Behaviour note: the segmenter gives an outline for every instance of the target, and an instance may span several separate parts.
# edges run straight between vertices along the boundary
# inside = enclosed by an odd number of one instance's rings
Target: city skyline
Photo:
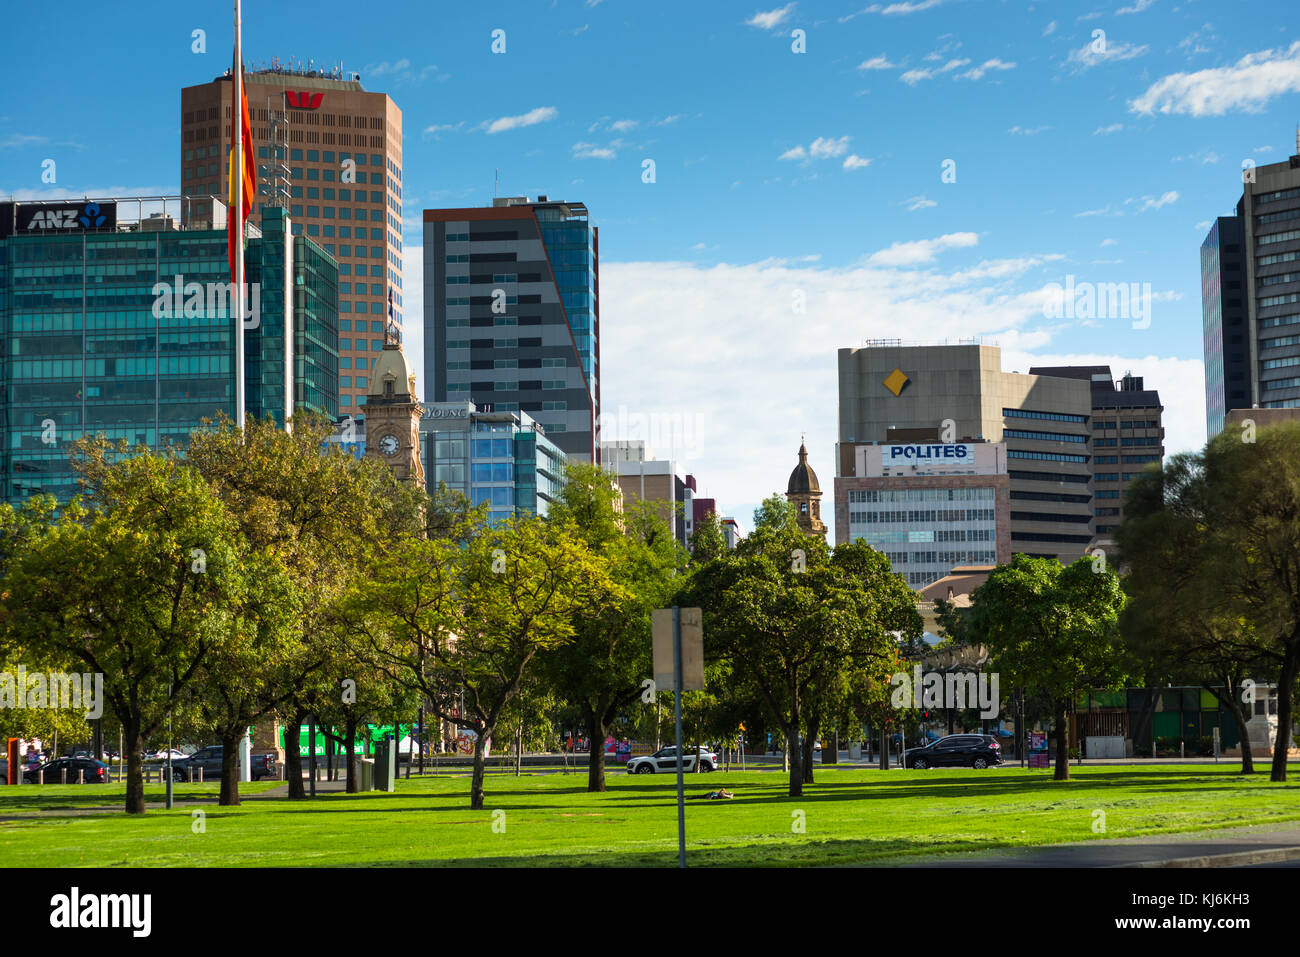
[[[313,19],[250,1],[244,10],[247,65],[298,55],[359,72],[364,89],[390,95],[404,119],[403,275],[408,350],[423,351],[411,319],[422,314],[422,209],[490,205],[498,175],[501,195],[580,197],[602,231],[605,423],[655,416],[674,439],[650,444],[710,482],[704,490],[744,523],[761,497],[782,490],[795,438],[806,431],[811,463],[827,483],[834,472],[835,351],[891,335],[926,341],[982,336],[1001,345],[1006,369],[1096,364],[1143,377],[1165,402],[1168,453],[1199,447],[1205,440],[1199,247],[1214,216],[1229,214],[1241,192],[1240,163],[1277,163],[1293,151],[1300,45],[1281,23],[1282,3],[1265,3],[1249,21],[1222,20],[1202,5],[1118,1],[1065,12],[1041,4],[917,3],[862,9],[862,3],[759,5],[637,19],[609,4],[572,2],[541,11],[518,6],[430,13],[415,3],[385,8],[390,21],[437,26],[432,44],[340,17],[343,5],[316,7]],[[16,45],[12,69],[44,81],[0,106],[0,196],[176,195],[180,89],[219,76],[229,61],[230,17],[224,4],[183,11],[145,3],[138,18],[101,26],[101,47],[149,49],[147,83],[134,57],[75,60],[55,74],[41,65],[42,42]],[[1049,289],[1088,283],[1150,286],[1149,314],[1100,318],[1044,308]],[[46,17],[26,9],[13,12],[14,36],[51,37]],[[193,30],[205,30],[205,53],[193,53]],[[58,167],[54,182],[41,182],[49,159]]]

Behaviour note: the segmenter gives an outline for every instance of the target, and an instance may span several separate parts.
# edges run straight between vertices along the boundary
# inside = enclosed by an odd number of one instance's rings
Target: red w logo
[[[285,95],[288,106],[303,109],[318,109],[323,99],[323,93],[317,92],[313,93],[308,91],[286,91]]]

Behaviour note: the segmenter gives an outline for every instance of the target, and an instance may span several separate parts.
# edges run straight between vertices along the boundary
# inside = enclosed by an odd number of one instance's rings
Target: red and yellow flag
[[[235,149],[236,127],[232,121],[232,129],[228,184],[228,257],[233,282],[236,277],[236,256],[243,254],[243,224],[251,211],[256,188],[254,151],[252,139],[250,113],[242,69],[238,66],[240,83],[240,125],[242,140],[242,155],[237,158]],[[235,192],[236,176],[242,176],[242,207],[237,210]]]

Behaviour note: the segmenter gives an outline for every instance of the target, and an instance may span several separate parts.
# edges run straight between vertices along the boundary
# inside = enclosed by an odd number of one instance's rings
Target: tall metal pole
[[[314,713],[310,717],[311,724],[309,730],[310,772],[310,795],[313,799],[316,795],[316,776],[317,772],[316,751],[316,717]]]
[[[683,739],[681,705],[682,685],[682,646],[680,608],[674,604],[672,609],[674,660],[674,703],[676,742],[679,849],[679,867],[686,868],[684,801],[683,752]]]
[[[172,753],[174,748],[172,726],[172,708],[171,704],[172,686],[169,684],[168,725],[168,751],[166,759],[166,810],[174,810],[174,803]]]
[[[241,0],[234,0],[234,45],[233,94],[231,115],[234,135],[234,150],[230,162],[230,176],[234,183],[234,207],[227,215],[235,215],[239,230],[236,248],[235,277],[236,318],[235,337],[235,421],[242,434],[245,424],[245,353],[244,330],[245,279],[243,250],[244,226],[242,218],[243,186],[242,100],[243,96],[241,41]]]

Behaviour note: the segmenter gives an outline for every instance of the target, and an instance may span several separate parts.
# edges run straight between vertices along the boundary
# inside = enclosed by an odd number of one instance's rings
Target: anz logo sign
[[[17,226],[19,231],[61,231],[83,229],[113,228],[116,224],[116,204],[88,202],[82,204],[48,205],[37,207],[20,207]]]
[[[286,105],[293,108],[313,110],[319,108],[323,99],[323,93],[304,91],[285,91]]]

